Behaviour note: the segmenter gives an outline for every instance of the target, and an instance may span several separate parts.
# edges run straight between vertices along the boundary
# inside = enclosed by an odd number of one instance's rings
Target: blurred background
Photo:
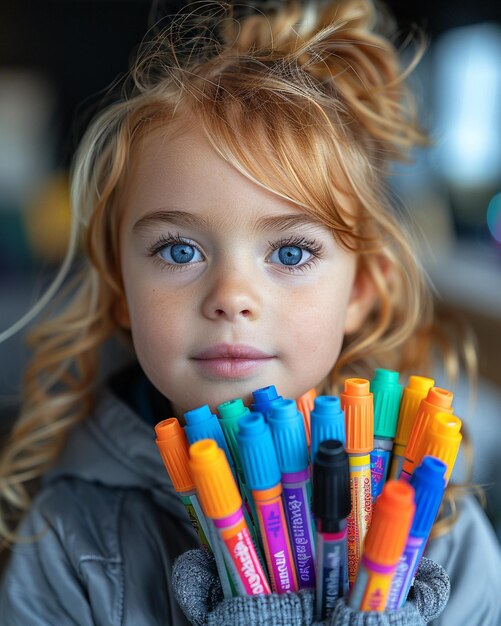
[[[390,184],[412,215],[422,259],[436,290],[437,306],[443,318],[452,314],[472,327],[479,345],[480,375],[476,404],[466,390],[466,382],[462,377],[455,389],[455,413],[469,425],[475,452],[474,480],[486,487],[488,515],[501,539],[501,322],[501,4],[487,0],[465,3],[442,0],[393,0],[387,3],[404,32],[416,23],[431,38],[428,50],[413,79],[419,94],[423,124],[431,130],[436,142],[431,150],[415,152],[413,165],[396,168]],[[183,1],[158,3],[147,0],[1,0],[0,5],[0,333],[26,313],[47,288],[66,250],[69,222],[67,171],[71,157],[86,125],[112,80],[126,72],[131,55],[154,20],[179,8]],[[27,355],[20,333],[0,345],[0,436],[12,419],[18,400],[21,374]],[[454,472],[461,481],[464,458]]]

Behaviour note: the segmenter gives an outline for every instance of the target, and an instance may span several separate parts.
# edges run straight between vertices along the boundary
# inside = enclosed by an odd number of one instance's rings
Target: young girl
[[[427,375],[431,358],[432,307],[430,295],[399,218],[391,207],[384,182],[389,163],[426,139],[417,127],[396,49],[380,31],[388,26],[368,0],[340,0],[239,15],[224,3],[191,8],[151,44],[145,45],[132,73],[132,89],[97,116],[82,142],[74,164],[72,207],[85,233],[88,260],[52,317],[32,333],[33,359],[26,373],[23,407],[1,459],[1,533],[5,542],[14,543],[0,594],[0,619],[5,626],[50,625],[180,625],[186,620],[171,591],[173,560],[197,544],[180,501],[170,484],[155,444],[154,423],[205,404],[212,408],[235,397],[249,403],[252,390],[274,383],[283,397],[296,398],[315,386],[319,393],[333,393],[349,374],[370,376],[375,366]],[[452,581],[451,599],[437,624],[499,625],[499,546],[474,499],[454,501],[459,519],[445,534],[429,543],[428,555],[444,566]],[[226,600],[222,618],[204,575],[193,569],[190,589],[176,588],[179,599],[198,596],[202,609],[197,616],[184,606],[193,622],[268,624],[288,624],[310,623],[307,594],[286,594],[273,606],[254,598]],[[428,595],[392,614],[333,616],[331,623],[423,624],[441,612],[443,595],[429,581],[422,588]],[[106,339],[118,332],[130,339],[134,357],[132,365],[97,386],[98,354]],[[33,485],[43,476],[41,488],[32,503]],[[25,514],[17,530],[14,519]]]

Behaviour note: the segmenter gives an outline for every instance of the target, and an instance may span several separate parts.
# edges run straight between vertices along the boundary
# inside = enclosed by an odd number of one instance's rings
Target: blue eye
[[[187,264],[191,262],[198,262],[203,260],[203,257],[199,250],[194,246],[186,243],[175,244],[165,245],[159,252],[159,254],[166,262],[176,264]]]
[[[305,262],[312,256],[310,252],[298,246],[290,245],[282,246],[273,251],[270,257],[270,261],[274,263],[279,263],[288,266],[295,266]]]

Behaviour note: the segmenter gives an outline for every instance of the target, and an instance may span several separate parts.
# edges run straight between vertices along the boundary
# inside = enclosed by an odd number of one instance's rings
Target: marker
[[[270,405],[273,400],[282,399],[282,396],[278,395],[277,391],[274,385],[270,385],[256,390],[252,393],[254,402],[251,406],[251,411],[262,413],[266,419],[267,418],[270,410]]]
[[[298,586],[282,497],[281,474],[270,428],[261,413],[252,413],[239,419],[239,429],[237,438],[245,479],[254,500],[272,591],[278,594],[298,590]]]
[[[350,477],[348,456],[340,440],[327,440],[321,442],[314,457],[313,468],[313,512],[315,517],[317,558],[316,563],[316,620],[328,620],[337,598],[348,594],[347,543],[347,533],[346,518],[351,510],[350,491]]]
[[[177,418],[169,418],[158,423],[154,428],[157,436],[156,443],[169,476],[175,490],[180,496],[188,514],[190,521],[202,543],[212,548],[208,540],[209,534],[206,521],[196,495],[195,486],[189,470],[189,445],[184,432]]]
[[[303,418],[304,425],[308,449],[310,449],[311,441],[311,437],[310,430],[311,432],[310,414],[314,407],[314,401],[317,396],[316,390],[313,388],[301,396],[296,400],[297,410],[302,414]]]
[[[186,424],[184,428],[189,443],[192,444],[202,439],[211,439],[215,440],[218,446],[224,451],[235,479],[237,478],[235,464],[231,454],[220,423],[216,415],[212,414],[207,404],[185,413],[184,414]]]
[[[190,468],[201,505],[205,515],[213,521],[219,535],[224,552],[226,561],[237,595],[252,595],[269,594],[271,590],[265,573],[260,562],[242,511],[242,500],[225,454],[213,439],[204,439],[190,445]]]
[[[415,510],[414,499],[414,488],[404,480],[389,480],[384,486],[381,494],[374,506],[373,518],[365,539],[363,554],[355,584],[349,598],[349,606],[356,610],[381,612],[385,610],[393,576],[405,546]]]
[[[250,410],[246,407],[241,399],[234,399],[218,405],[217,409],[220,416],[219,422],[221,426],[224,436],[229,448],[231,456],[234,461],[238,477],[241,478],[243,475],[239,449],[237,441],[238,421],[244,416],[250,414]]]
[[[379,368],[375,370],[375,375],[370,384],[370,390],[373,394],[374,410],[374,450],[370,453],[371,465],[371,488],[372,502],[374,503],[380,494],[387,477],[391,452],[396,431],[399,408],[402,394],[402,387],[398,382],[399,372]]]
[[[314,402],[314,407],[311,413],[311,459],[314,460],[316,453],[321,442],[331,439],[340,440],[344,446],[346,442],[345,418],[341,407],[340,398],[333,396],[318,396]]]
[[[373,398],[368,380],[356,378],[345,379],[344,391],[340,395],[341,406],[345,414],[346,434],[346,450],[349,456],[350,472],[350,487],[352,508],[347,520],[348,562],[348,572],[350,587],[355,582],[365,536],[371,522],[372,508],[370,462],[370,453],[373,448]]]
[[[241,418],[251,413],[249,409],[245,407],[241,399],[236,399],[220,404],[217,408],[221,417],[220,422],[223,432],[232,456],[234,460],[239,488],[244,500],[244,515],[260,558],[262,560],[260,549],[260,541],[261,541],[257,527],[257,513],[253,499],[250,490],[246,484],[241,461],[239,447],[237,441],[238,423]]]
[[[386,610],[394,610],[402,607],[405,602],[433,525],[438,513],[445,489],[445,480],[444,476],[447,468],[444,462],[430,456],[425,456],[411,477],[410,482],[415,491],[415,502],[416,508],[413,521],[403,554],[398,564],[392,583]]]
[[[400,406],[396,433],[393,446],[392,459],[389,475],[389,479],[399,479],[405,458],[404,454],[417,413],[421,402],[427,395],[430,388],[434,386],[435,382],[433,379],[420,376],[410,376],[406,387],[403,392]]]
[[[412,467],[414,466],[418,443],[429,422],[436,413],[441,412],[452,414],[453,410],[452,405],[453,395],[450,391],[437,387],[433,387],[429,389],[426,398],[421,401],[404,454],[405,458],[403,466]]]
[[[462,423],[460,419],[454,416],[444,412],[435,414],[430,420],[420,439],[417,443],[415,455],[415,463],[412,464],[406,460],[403,467],[402,474],[402,478],[409,480],[415,467],[421,463],[424,456],[432,456],[444,462],[447,468],[445,475],[446,484],[448,483],[457,457],[462,438],[460,431]]]
[[[211,521],[206,520],[201,508],[195,489],[195,485],[189,468],[189,445],[184,431],[176,418],[169,418],[158,423],[155,428],[157,436],[156,443],[175,490],[179,494],[187,512],[190,520],[202,543],[210,547],[214,555],[219,576],[223,590],[224,598],[234,597],[224,558],[214,527]]]
[[[302,415],[298,411],[294,399],[273,400],[270,406],[271,410],[268,420],[272,433],[282,478],[282,482],[285,510],[291,541],[299,588],[315,588],[315,538],[312,517],[310,508],[311,494],[308,453]]]

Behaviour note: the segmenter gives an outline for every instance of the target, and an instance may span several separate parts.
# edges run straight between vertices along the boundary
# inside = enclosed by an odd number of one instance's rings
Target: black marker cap
[[[350,476],[348,455],[341,441],[332,439],[321,442],[314,459],[313,468],[313,488],[312,507],[317,525],[322,532],[338,532],[345,527],[345,520],[351,510],[350,483]]]

